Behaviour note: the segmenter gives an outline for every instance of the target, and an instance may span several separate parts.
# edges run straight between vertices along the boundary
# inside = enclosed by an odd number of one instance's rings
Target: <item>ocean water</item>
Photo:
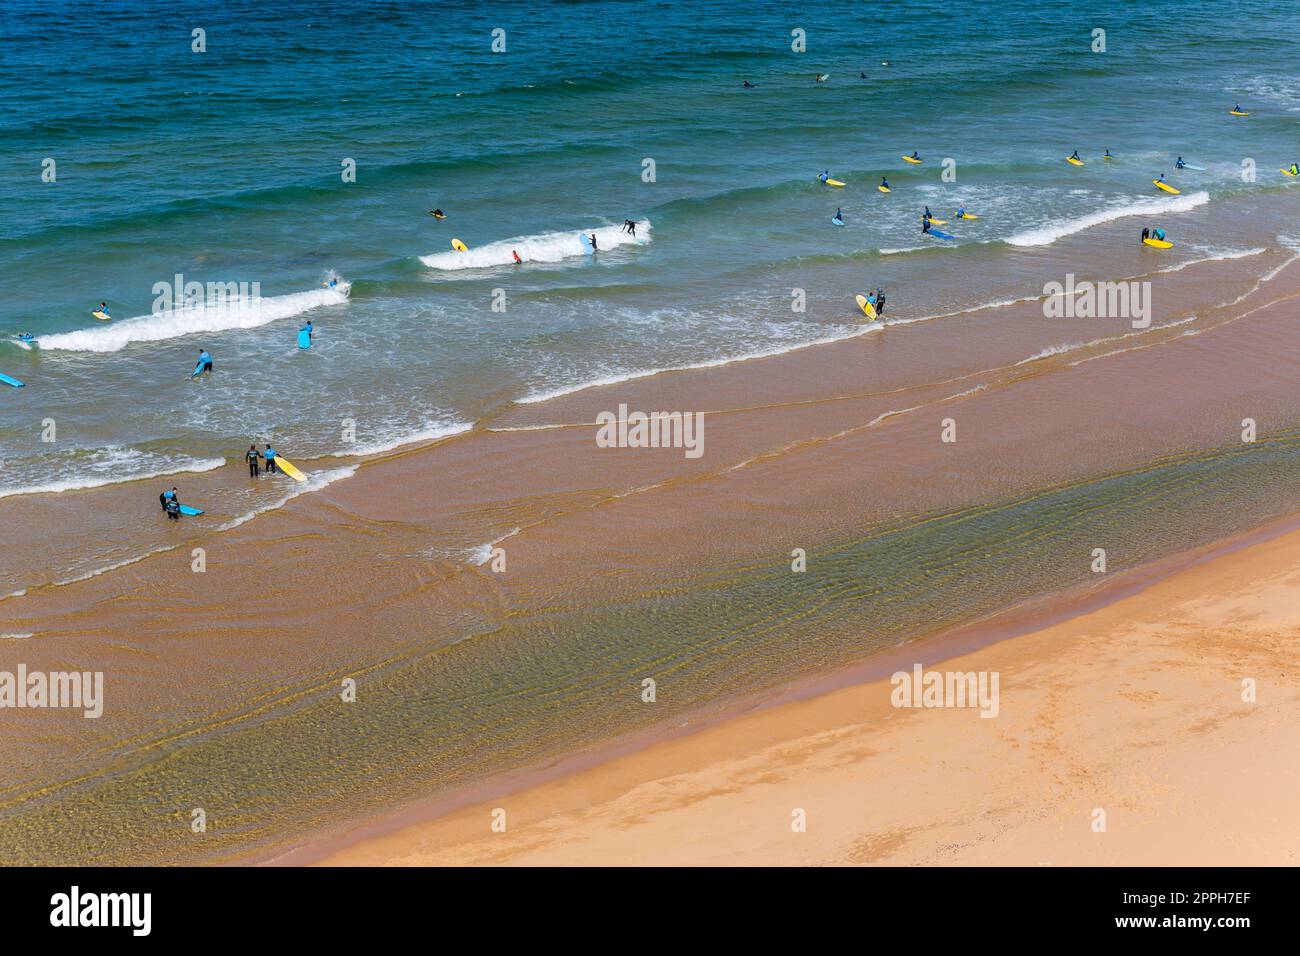
[[[271,441],[296,460],[373,453],[462,431],[511,405],[658,369],[706,364],[859,333],[851,294],[884,285],[893,318],[918,319],[1033,294],[1079,261],[1123,270],[1134,250],[1117,251],[1117,232],[1160,221],[1179,243],[1168,263],[1245,254],[1259,238],[1219,224],[1215,209],[1300,187],[1276,171],[1296,158],[1300,100],[1299,9],[1292,3],[1079,4],[906,2],[821,16],[781,4],[608,2],[506,4],[286,2],[45,4],[6,0],[0,13],[0,370],[28,384],[0,392],[0,496],[81,489],[141,477],[232,467],[249,440]],[[260,303],[155,312],[159,286],[180,277],[198,283],[258,283]],[[983,218],[941,227],[959,237],[948,244],[918,234],[924,204],[945,219],[962,203]],[[217,372],[194,381],[189,374],[201,347],[213,352]],[[295,348],[296,328],[310,318],[317,332],[309,352]],[[1163,171],[1183,192],[1174,200],[1149,184]],[[578,234],[596,231],[600,251],[585,256]],[[813,179],[824,168],[849,185],[835,190]],[[9,336],[29,330],[38,347],[22,350]],[[1094,28],[1106,30],[1106,52],[1091,52]],[[206,52],[192,52],[192,30],[205,30]],[[806,30],[806,51],[792,51],[792,30]],[[635,242],[618,228],[626,217],[639,223]],[[792,309],[793,289],[806,290],[806,311]],[[1242,181],[1244,160],[1258,165],[1257,181]],[[107,299],[110,324],[88,315]],[[941,179],[945,159],[955,162],[956,182]],[[504,30],[505,52],[492,52],[495,29]],[[1173,169],[1178,154],[1204,171]],[[322,288],[333,272],[346,292]],[[1086,167],[1062,162],[1078,148]],[[58,440],[40,440],[50,418]],[[900,162],[918,149],[922,167]]]

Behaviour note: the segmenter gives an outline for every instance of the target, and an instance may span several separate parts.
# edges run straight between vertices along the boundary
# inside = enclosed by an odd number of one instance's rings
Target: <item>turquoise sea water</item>
[[[1300,9],[1292,3],[1154,5],[907,2],[824,15],[779,4],[586,2],[513,4],[165,3],[54,5],[5,0],[0,46],[0,333],[35,332],[36,350],[0,343],[0,369],[28,383],[0,394],[0,496],[217,466],[256,437],[300,458],[381,449],[465,427],[506,404],[620,376],[788,348],[857,331],[851,292],[886,285],[895,317],[917,318],[1040,291],[1052,250],[1134,210],[1188,217],[1178,254],[1213,258],[1251,245],[1216,230],[1206,210],[1240,195],[1297,188],[1276,170],[1296,158],[1300,102]],[[193,282],[260,283],[262,312],[152,314],[156,286],[180,274]],[[939,249],[918,234],[923,204],[945,219],[961,203],[984,218],[946,227],[959,242]],[[205,381],[188,378],[199,348],[212,351],[218,372]],[[1149,180],[1163,171],[1184,191],[1176,202],[1154,193]],[[318,329],[312,350],[299,352],[294,333],[308,317]],[[321,289],[330,269],[350,284],[350,296]],[[577,234],[595,230],[602,250],[584,257]],[[824,168],[850,185],[834,191],[813,179]],[[807,288],[807,312],[791,312],[791,287]],[[42,419],[59,422],[59,441],[39,442]],[[641,223],[635,244],[617,231],[625,217]],[[87,314],[104,299],[115,319],[105,325]],[[1258,162],[1258,182],[1241,181],[1242,159]],[[356,445],[344,442],[341,420],[356,419]],[[940,181],[945,158],[956,160],[957,182]],[[1093,29],[1106,30],[1106,53],[1092,53]],[[191,52],[193,30],[206,31],[206,53]],[[791,51],[794,29],[806,30],[807,52]],[[1089,164],[1078,170],[1062,160],[1077,148]],[[909,168],[898,157],[915,149],[927,163]],[[355,160],[356,182],[341,180],[343,161]],[[895,188],[888,198],[873,189],[883,174]],[[505,53],[491,51],[496,28],[505,31]],[[453,235],[471,247],[463,257],[449,251]],[[1178,154],[1205,171],[1173,170]],[[45,159],[55,161],[55,182],[41,180]],[[829,225],[838,206],[849,225]],[[1252,117],[1226,115],[1239,102]]]

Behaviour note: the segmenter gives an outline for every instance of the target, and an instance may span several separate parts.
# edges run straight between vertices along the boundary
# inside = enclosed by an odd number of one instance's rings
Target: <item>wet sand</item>
[[[891,682],[878,680],[752,713],[570,775],[336,850],[320,861],[328,865],[1297,865],[1300,848],[1300,674],[1295,665],[1300,629],[1300,532],[1293,532],[1207,561],[1099,610],[926,667],[1000,674],[1000,708],[992,719],[969,709],[901,709],[890,705]],[[792,813],[806,814],[806,833],[792,830]],[[505,811],[506,832],[493,832],[494,811]],[[1243,700],[1245,681],[1254,685],[1254,701]]]
[[[1294,330],[1300,271],[1277,249],[1257,259],[1215,262],[1151,279],[1162,304],[1154,328],[1137,336],[1126,320],[1048,321],[1034,302],[903,327],[758,361],[655,376],[510,409],[467,436],[366,461],[350,476],[232,528],[159,522],[152,486],[130,485],[87,493],[89,524],[76,528],[72,495],[46,496],[24,510],[0,501],[23,535],[49,534],[55,552],[127,513],[162,551],[98,576],[0,601],[0,634],[31,634],[2,647],[31,668],[104,670],[110,694],[104,717],[90,723],[59,712],[7,712],[4,731],[9,758],[0,773],[0,844],[17,859],[87,862],[236,862],[267,859],[315,834],[390,811],[429,793],[468,792],[504,773],[537,766],[708,708],[755,696],[1046,593],[1087,586],[1089,550],[1108,544],[1116,572],[1242,532],[1294,510],[1296,470],[1289,467],[1300,400]],[[706,411],[706,455],[596,448],[593,420],[622,403],[639,410]],[[669,689],[658,712],[644,712],[636,693],[645,674],[655,674]],[[184,820],[195,805],[221,820],[206,840],[192,840]],[[474,562],[475,550],[500,539],[509,560],[504,574]],[[213,493],[247,480],[234,465],[204,477]],[[795,580],[788,566],[793,548],[809,551],[810,574]],[[357,706],[336,704],[344,680],[359,682]],[[1260,442],[1242,445],[1244,417],[1258,420]],[[956,418],[959,441],[939,441],[944,418]],[[206,570],[193,572],[193,547],[205,549]]]

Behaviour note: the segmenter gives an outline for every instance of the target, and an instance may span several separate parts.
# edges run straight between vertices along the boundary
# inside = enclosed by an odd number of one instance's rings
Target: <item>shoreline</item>
[[[596,773],[609,764],[745,720],[749,716],[876,683],[897,670],[919,663],[929,668],[1083,618],[1130,599],[1204,565],[1291,535],[1300,539],[1299,511],[1248,532],[1120,573],[1114,580],[1091,588],[1075,588],[1026,601],[991,616],[882,652],[829,673],[792,682],[753,696],[704,708],[671,727],[658,727],[527,770],[505,774],[455,793],[415,801],[406,807],[321,834],[307,842],[255,861],[257,865],[317,865],[345,857],[358,847],[431,825],[490,799],[512,798],[539,788]]]
[[[410,812],[367,824],[265,861],[274,865],[638,865],[771,865],[940,862],[958,865],[1036,861],[1089,865],[1177,865],[1246,863],[1231,841],[1218,841],[1211,860],[1190,858],[1184,846],[1121,830],[1121,849],[1100,857],[1086,845],[1090,834],[1086,814],[1054,833],[1069,844],[1070,860],[1049,859],[1065,846],[1026,846],[1037,826],[1035,813],[1059,813],[1060,804],[1024,813],[994,835],[1016,858],[1011,860],[976,839],[951,852],[912,837],[936,825],[910,804],[889,832],[846,845],[847,832],[809,852],[792,844],[774,850],[783,826],[780,816],[761,824],[742,810],[751,804],[749,789],[722,785],[741,766],[756,784],[797,792],[806,786],[787,779],[773,784],[777,763],[813,764],[829,739],[850,738],[854,748],[870,737],[877,745],[858,757],[892,764],[891,786],[910,790],[928,772],[903,755],[912,732],[895,721],[948,725],[925,735],[938,762],[980,746],[990,745],[952,710],[891,712],[883,666],[835,675],[653,740],[552,768],[486,795],[451,803],[434,814]],[[1261,731],[1272,741],[1300,742],[1300,676],[1284,667],[1289,643],[1300,631],[1300,513],[1191,555],[1137,582],[1115,581],[1106,601],[1093,594],[1068,616],[1043,625],[1021,622],[1021,629],[981,644],[922,642],[902,658],[931,667],[969,671],[993,664],[1012,674],[1070,668],[1068,643],[1101,629],[1143,631],[1135,645],[1148,652],[1174,627],[1215,630],[1245,594],[1270,598],[1250,607],[1290,632],[1290,637],[1273,636],[1272,663],[1281,669],[1267,688],[1275,708],[1248,714],[1232,711],[1232,683],[1178,717],[1195,727],[1250,723],[1255,731],[1267,712],[1273,721]],[[1267,794],[1237,798],[1232,808],[1195,808],[1199,820],[1210,819],[1281,839],[1264,854],[1272,865],[1292,865],[1300,855],[1300,814],[1275,787]],[[1111,708],[1125,710],[1107,688],[1137,679],[1140,669],[1113,647],[1109,666],[1075,679],[1071,689],[1109,699]],[[1238,732],[1227,749],[1236,753],[1245,739],[1254,743],[1240,769],[1300,781],[1300,760],[1275,760],[1286,752]],[[823,798],[849,788],[836,760],[815,767],[822,780],[811,792]],[[1103,722],[1145,733],[1125,712],[1105,717],[1078,710],[1078,736],[1089,736],[1083,725]],[[1175,691],[1203,674],[1177,681],[1147,674],[1149,700],[1177,697]],[[1198,756],[1172,735],[1170,773],[1185,773]],[[1235,816],[1242,804],[1282,815],[1279,829]],[[492,807],[505,807],[520,836],[494,834],[489,829]],[[748,824],[768,828],[757,845],[734,839],[738,812]],[[1131,736],[1108,743],[1143,751],[1135,760],[1148,769],[1162,758]],[[1131,813],[1152,812],[1148,827],[1189,828],[1185,819],[1163,820],[1148,807],[1125,806]],[[1236,655],[1258,650],[1253,634],[1240,644],[1225,642],[1222,654]],[[1007,792],[1026,785],[1020,778],[998,786]],[[853,812],[838,806],[836,822],[852,819]],[[1204,609],[1188,626],[1188,605]],[[862,859],[838,857],[856,846]],[[1174,655],[1174,647],[1162,643],[1158,653]],[[1141,802],[1141,794],[1127,792],[1123,799]],[[645,853],[643,858],[627,855],[629,846]],[[1104,790],[1114,781],[1092,781]],[[962,829],[952,817],[943,826]],[[665,842],[665,830],[681,839]],[[1047,766],[1031,772],[1048,777]],[[1068,792],[1054,795],[1068,804]]]

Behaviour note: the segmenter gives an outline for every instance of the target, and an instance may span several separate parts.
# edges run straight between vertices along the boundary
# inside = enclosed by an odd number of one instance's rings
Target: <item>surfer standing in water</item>
[[[261,454],[256,448],[255,444],[250,443],[250,447],[245,454],[246,461],[248,462],[250,477],[258,478],[260,472],[259,461]]]
[[[522,260],[516,250],[512,250],[512,254],[513,258],[515,264],[522,264]]]
[[[594,232],[589,236],[593,252],[597,250],[597,240],[596,235]]]

